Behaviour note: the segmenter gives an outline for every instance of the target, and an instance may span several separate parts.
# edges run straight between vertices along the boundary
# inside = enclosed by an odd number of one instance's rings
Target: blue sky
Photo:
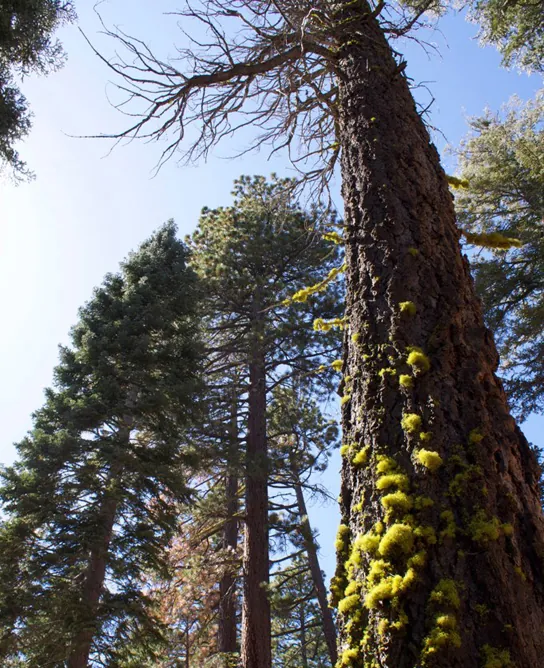
[[[225,158],[245,145],[239,140],[220,146],[204,165],[185,167],[170,161],[155,177],[153,169],[160,155],[160,145],[137,143],[112,148],[106,141],[70,137],[119,130],[126,121],[107,101],[113,92],[108,69],[97,59],[75,26],[66,26],[59,34],[69,57],[63,70],[46,78],[27,78],[22,85],[34,113],[34,128],[19,150],[36,175],[34,182],[17,185],[0,180],[1,224],[0,300],[4,315],[0,338],[0,423],[2,427],[0,463],[12,463],[15,453],[12,443],[20,440],[31,425],[30,414],[43,403],[43,389],[50,384],[59,343],[66,343],[68,331],[77,319],[77,311],[108,271],[115,271],[120,260],[164,221],[174,217],[183,236],[194,228],[202,206],[229,205],[233,179],[242,174],[290,174],[284,155],[269,161],[265,152],[230,161]],[[454,146],[466,132],[465,116],[480,113],[487,106],[496,110],[514,93],[527,100],[541,85],[540,79],[501,69],[499,56],[493,48],[480,48],[475,38],[477,27],[466,23],[461,16],[447,16],[439,22],[440,31],[422,33],[426,41],[436,43],[441,54],[427,54],[413,43],[396,45],[408,58],[407,73],[416,83],[425,82],[435,99],[430,120]],[[172,55],[181,38],[174,17],[163,14],[179,7],[179,2],[163,0],[108,0],[99,6],[107,25],[119,25],[127,32],[145,39],[160,56]],[[334,505],[314,509],[312,515],[320,531],[324,565],[329,573],[334,569],[332,543],[338,520]],[[77,3],[79,25],[104,54],[112,53],[114,45],[99,34],[100,23],[89,3]],[[534,417],[522,426],[528,438],[536,444],[543,443],[544,419]],[[339,482],[337,456],[323,479],[336,496]],[[434,138],[441,151],[447,143],[440,134]],[[452,156],[444,157],[448,170],[455,169]],[[428,98],[422,89],[417,90],[423,102]]]

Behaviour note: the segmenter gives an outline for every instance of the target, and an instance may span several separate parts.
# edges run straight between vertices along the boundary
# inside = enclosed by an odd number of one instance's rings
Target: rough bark
[[[96,632],[95,626],[98,612],[100,599],[103,589],[107,566],[109,550],[113,534],[113,528],[117,512],[118,502],[118,497],[113,491],[121,471],[121,465],[116,461],[112,466],[106,484],[106,489],[100,511],[100,534],[90,553],[88,568],[82,588],[81,605],[83,616],[81,627],[74,640],[68,662],[68,668],[87,668],[93,639]]]
[[[268,476],[266,418],[266,381],[265,358],[263,346],[263,315],[260,311],[260,300],[256,294],[253,307],[253,321],[254,327],[249,366],[248,423],[246,455],[245,528],[243,567],[244,584],[243,592],[241,656],[243,668],[271,668],[271,622],[270,605],[268,597],[269,566],[268,519]]]
[[[237,402],[233,400],[230,430],[232,449],[229,458],[228,465],[232,472],[227,474],[226,487],[226,506],[227,520],[223,529],[223,548],[231,551],[234,556],[238,543],[238,512],[239,508],[238,497],[238,459],[236,454],[238,442]],[[218,636],[218,649],[220,653],[234,654],[238,651],[237,640],[237,610],[236,579],[233,567],[229,569],[220,580],[219,589],[220,598],[219,605]]]
[[[453,668],[478,668],[495,658],[493,665],[509,666],[508,656],[518,668],[539,668],[544,654],[544,529],[538,489],[539,469],[527,442],[510,415],[503,389],[495,375],[498,359],[492,337],[484,325],[466,259],[461,254],[452,201],[438,155],[417,112],[405,78],[366,2],[337,3],[339,24],[339,138],[342,148],[342,173],[347,233],[347,330],[344,375],[353,378],[342,388],[344,442],[350,446],[343,463],[341,497],[344,532],[339,538],[339,561],[334,594],[340,600],[340,646],[344,665],[359,667],[412,668],[426,665]],[[419,449],[438,452],[443,462],[434,472],[420,462]],[[367,446],[368,463],[354,464],[352,455]],[[403,536],[389,532],[392,524],[406,526]],[[355,544],[356,537],[370,533],[378,538]],[[404,493],[396,505],[385,494]],[[360,602],[346,601],[346,587]],[[401,425],[402,417],[417,415],[422,424],[412,418]],[[380,454],[396,461],[383,460],[378,468]],[[416,552],[421,554],[419,561],[409,561]]]
[[[312,532],[302,487],[299,480],[295,487],[298,511],[301,523],[301,532],[304,546],[307,556],[311,575],[321,612],[323,629],[324,635],[332,665],[335,666],[337,661],[336,635],[336,631],[331,609],[328,604],[327,597],[327,592],[324,581],[322,571],[320,567],[316,543]]]

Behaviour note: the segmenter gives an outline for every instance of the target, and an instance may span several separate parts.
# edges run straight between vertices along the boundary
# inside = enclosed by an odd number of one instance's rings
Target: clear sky
[[[202,206],[229,205],[232,180],[241,174],[290,174],[284,155],[269,161],[263,152],[236,160],[226,160],[247,138],[219,147],[204,165],[185,167],[170,161],[155,177],[153,170],[160,153],[160,145],[135,142],[112,150],[106,141],[70,137],[120,130],[127,121],[107,102],[113,93],[109,71],[92,52],[76,26],[67,26],[59,34],[69,57],[63,70],[46,78],[27,78],[22,86],[34,113],[34,128],[19,151],[38,178],[19,185],[0,180],[0,221],[1,225],[0,300],[4,314],[0,337],[0,423],[2,427],[0,463],[10,464],[16,455],[12,443],[20,440],[31,425],[30,415],[43,401],[43,388],[50,384],[57,357],[57,344],[67,342],[67,333],[77,318],[77,311],[108,271],[115,271],[120,260],[167,219],[174,218],[182,235],[193,231]],[[436,43],[440,53],[428,55],[413,43],[396,46],[406,54],[408,75],[416,82],[425,82],[435,99],[430,120],[454,146],[466,132],[465,116],[479,114],[486,106],[496,110],[514,93],[527,100],[541,85],[540,79],[501,69],[499,56],[493,48],[480,48],[475,38],[477,28],[456,15],[441,19],[438,30],[421,35],[426,41]],[[109,0],[100,4],[100,11],[107,25],[119,25],[124,31],[145,39],[161,58],[172,54],[182,38],[174,17],[163,14],[180,6],[176,0]],[[337,513],[333,504],[313,510],[312,516],[321,533],[323,563],[329,575],[333,569],[333,538],[337,525]],[[100,24],[89,2],[76,2],[80,27],[105,55],[113,53],[114,45],[99,34]],[[528,439],[538,445],[544,442],[544,418],[532,417],[523,426]],[[335,497],[339,486],[339,459],[336,455],[323,479]],[[441,135],[434,136],[440,151],[446,143]],[[445,156],[447,168],[454,171],[452,156]],[[416,90],[422,101],[427,99],[424,89]]]

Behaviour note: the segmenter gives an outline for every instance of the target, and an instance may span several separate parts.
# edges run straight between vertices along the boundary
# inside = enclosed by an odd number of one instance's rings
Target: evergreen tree
[[[71,332],[72,346],[60,348],[60,363],[55,371],[55,388],[47,390],[45,406],[34,414],[34,429],[17,446],[20,460],[2,472],[0,495],[7,518],[3,527],[1,553],[20,555],[17,566],[2,559],[0,606],[2,656],[24,657],[24,665],[84,667],[91,660],[112,665],[128,637],[147,644],[161,632],[143,586],[147,571],[165,570],[165,549],[176,527],[176,503],[187,501],[189,494],[184,470],[195,458],[183,439],[194,413],[199,363],[198,330],[195,320],[198,286],[194,273],[187,266],[187,248],[175,238],[176,227],[169,222],[124,262],[120,274],[108,275],[89,303],[80,311],[78,323]]]
[[[541,90],[533,101],[523,104],[514,98],[500,116],[487,112],[484,116],[470,119],[471,134],[462,142],[458,153],[461,179],[455,193],[455,205],[460,225],[467,233],[468,242],[485,247],[489,252],[480,252],[472,262],[478,292],[483,301],[486,320],[495,335],[501,355],[501,366],[510,400],[519,414],[525,418],[531,411],[544,411],[544,241],[541,236],[544,217],[544,94]]]
[[[31,124],[27,102],[17,86],[17,78],[34,72],[44,74],[61,66],[65,58],[60,43],[53,40],[53,34],[61,24],[74,18],[72,3],[58,0],[4,0],[0,6],[0,163],[6,163],[12,167],[16,174],[23,175],[29,174],[14,145],[29,132]]]
[[[503,64],[507,66],[516,65],[523,70],[540,72],[544,71],[544,15],[540,4],[531,0],[513,0],[509,2],[503,2],[499,0],[471,0],[468,4],[470,8],[469,15],[470,19],[481,26],[480,38],[484,44],[496,44],[503,57]]]
[[[269,183],[262,177],[242,178],[236,182],[234,206],[228,208],[204,211],[198,228],[190,240],[195,268],[206,285],[208,311],[212,314],[211,332],[218,337],[216,361],[238,370],[239,387],[232,388],[241,395],[245,416],[239,426],[246,440],[243,472],[245,483],[242,648],[242,657],[249,657],[263,668],[271,662],[269,603],[265,586],[269,579],[268,504],[268,480],[269,472],[266,409],[269,392],[293,374],[312,374],[338,349],[339,340],[333,332],[323,333],[311,328],[318,309],[321,315],[337,315],[341,303],[333,286],[326,294],[322,291],[340,272],[338,247],[321,237],[329,228],[318,221],[323,212],[315,211],[307,213],[294,203],[291,192],[292,182],[275,178]],[[313,291],[315,298],[311,304],[305,301]],[[324,222],[329,226],[336,221],[329,216]]]
[[[302,559],[306,565],[308,584],[319,610],[315,617],[321,629],[329,657],[328,665],[335,666],[337,661],[336,632],[333,613],[328,604],[324,576],[319,564],[319,547],[316,536],[311,526],[305,498],[306,493],[323,501],[330,501],[326,492],[311,479],[313,474],[325,471],[332,448],[337,446],[338,429],[335,421],[326,420],[317,404],[308,394],[308,390],[295,381],[290,387],[277,387],[269,406],[271,466],[270,486],[275,493],[271,502],[274,512],[276,537],[283,549],[279,556],[283,564],[288,541],[294,550],[294,561]],[[279,595],[284,596],[280,588]]]
[[[328,668],[332,666],[324,634],[320,607],[317,601],[308,564],[303,555],[292,561],[289,566],[280,573],[273,576],[271,584],[271,599],[273,626],[273,658],[272,665],[276,668]]]
[[[182,13],[212,29],[204,51],[198,43],[183,52],[184,66],[166,64],[132,40],[129,47],[141,57],[137,64],[109,63],[129,85],[132,102],[146,101],[146,111],[118,136],[158,136],[174,131],[165,158],[183,144],[190,123],[199,125],[188,157],[201,156],[236,127],[253,124],[263,130],[255,144],[289,148],[299,168],[309,164],[305,177],[327,179],[340,158],[345,215],[347,331],[342,394],[344,445],[341,496],[342,521],[338,541],[338,572],[333,595],[339,601],[340,665],[356,667],[409,668],[422,665],[472,668],[516,662],[527,668],[538,668],[544,651],[544,597],[543,582],[544,524],[538,489],[539,469],[529,445],[510,416],[503,387],[495,375],[498,359],[492,336],[485,327],[468,266],[461,253],[452,200],[445,174],[411,94],[403,62],[386,38],[406,35],[426,10],[437,3],[418,3],[411,15],[391,20],[397,4],[362,0],[282,0],[278,2],[204,0]],[[270,656],[250,652],[243,655],[243,668],[269,668]],[[257,602],[266,618],[267,603],[261,595]],[[542,27],[542,14],[537,15],[536,31]]]

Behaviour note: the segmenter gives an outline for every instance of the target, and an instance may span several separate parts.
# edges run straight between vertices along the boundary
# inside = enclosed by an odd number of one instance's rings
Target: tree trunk
[[[366,2],[338,2],[339,139],[342,149],[342,173],[347,233],[347,323],[344,375],[343,402],[344,456],[341,493],[342,526],[338,541],[339,560],[332,596],[339,599],[341,666],[480,668],[484,665],[538,668],[544,655],[544,529],[538,489],[539,469],[527,442],[513,420],[500,382],[494,375],[498,360],[492,337],[485,328],[465,257],[461,254],[452,201],[438,155],[415,108],[406,79]]]
[[[301,668],[308,668],[307,643],[306,623],[305,616],[305,610],[304,603],[302,600],[299,606],[300,637],[301,645]]]
[[[93,637],[96,632],[95,628],[101,594],[103,590],[109,551],[118,504],[118,496],[110,491],[116,484],[121,471],[121,465],[115,462],[111,468],[106,485],[106,489],[100,511],[100,536],[91,550],[87,571],[83,585],[81,598],[82,618],[79,624],[81,628],[75,637],[68,662],[68,668],[86,668],[88,664]]]
[[[325,586],[323,576],[319,563],[317,548],[310,524],[304,497],[302,486],[297,475],[297,482],[295,485],[295,489],[298,511],[300,518],[301,528],[301,532],[313,582],[321,612],[323,629],[326,642],[332,666],[336,665],[337,659],[336,636],[336,631],[331,609],[328,604],[326,587]]]
[[[231,448],[227,465],[229,469],[226,482],[226,503],[227,521],[223,529],[223,548],[231,551],[234,558],[238,544],[238,520],[237,516],[239,508],[238,497],[238,458],[237,453],[238,441],[237,401],[233,399],[230,430],[231,442]],[[238,652],[237,639],[237,611],[236,578],[233,566],[229,566],[229,570],[221,578],[219,588],[220,595],[219,606],[218,637],[218,649],[220,653],[234,655]]]
[[[242,614],[242,631],[241,654],[243,668],[271,668],[271,626],[270,605],[268,597],[269,568],[268,519],[268,475],[266,421],[266,382],[265,359],[263,347],[263,315],[260,311],[260,300],[256,296],[253,316],[254,328],[249,367],[248,426],[246,458],[245,531],[243,567],[244,581],[244,594]]]

